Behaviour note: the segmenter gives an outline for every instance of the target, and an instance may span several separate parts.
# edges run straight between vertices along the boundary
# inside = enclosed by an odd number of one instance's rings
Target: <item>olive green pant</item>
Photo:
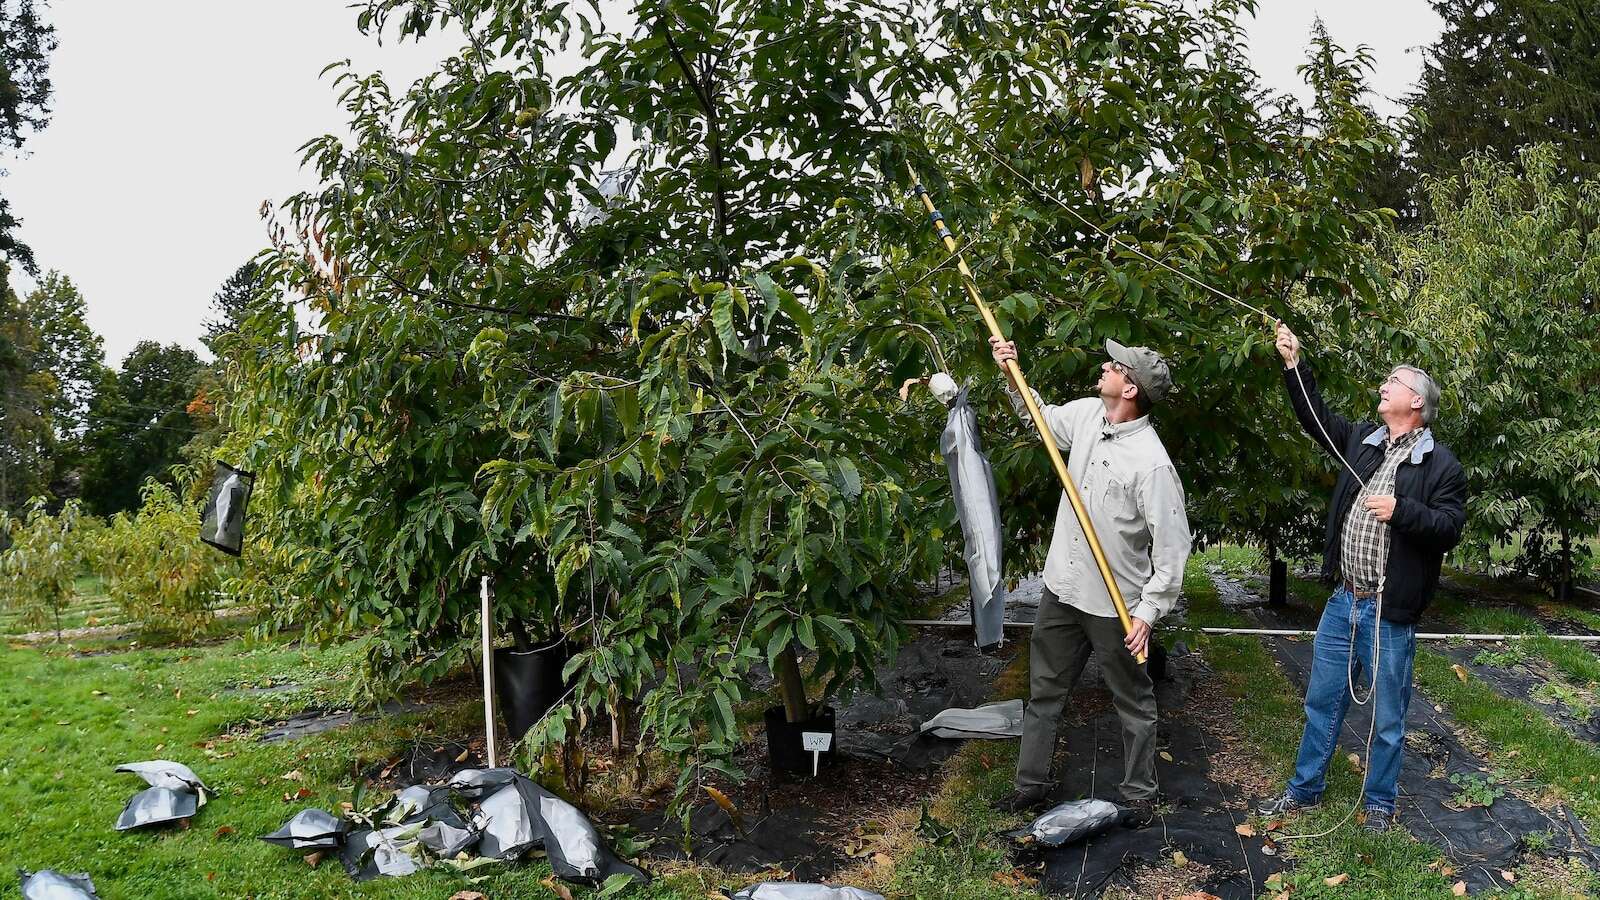
[[[1125,633],[1117,618],[1091,615],[1062,602],[1047,589],[1043,593],[1030,644],[1030,699],[1025,711],[1016,782],[1019,789],[1055,783],[1052,770],[1059,722],[1067,701],[1092,652],[1097,654],[1103,676],[1122,724],[1125,770],[1120,789],[1125,800],[1141,800],[1156,795],[1154,760],[1156,744],[1157,708],[1153,682],[1143,664],[1137,663],[1124,644]]]

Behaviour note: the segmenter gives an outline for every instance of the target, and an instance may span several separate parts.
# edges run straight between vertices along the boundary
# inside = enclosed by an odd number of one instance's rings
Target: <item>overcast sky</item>
[[[107,359],[114,367],[141,338],[197,348],[209,300],[222,280],[266,243],[258,206],[312,185],[299,169],[296,148],[310,137],[342,130],[345,118],[320,70],[330,61],[351,58],[358,71],[382,70],[397,87],[433,69],[459,42],[448,34],[417,44],[379,46],[358,33],[343,0],[278,0],[268,3],[212,0],[53,0],[46,13],[61,43],[50,68],[55,87],[52,123],[26,145],[26,157],[2,157],[7,174],[0,183],[42,268],[60,270],[75,280],[87,299],[90,325],[105,338]],[[1421,69],[1418,48],[1432,43],[1442,26],[1425,0],[1342,0],[1317,4],[1296,0],[1261,0],[1258,16],[1248,24],[1253,61],[1268,86],[1304,94],[1294,68],[1302,62],[1310,24],[1319,12],[1340,45],[1373,47],[1379,112],[1393,115]],[[33,286],[23,275],[12,276],[20,292]]]

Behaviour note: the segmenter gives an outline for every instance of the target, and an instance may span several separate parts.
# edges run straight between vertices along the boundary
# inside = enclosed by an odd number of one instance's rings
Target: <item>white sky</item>
[[[440,35],[423,44],[378,45],[358,33],[343,0],[274,0],[270,3],[211,0],[54,0],[47,11],[61,44],[52,60],[53,114],[49,128],[27,141],[25,158],[0,157],[7,174],[0,183],[43,270],[58,269],[73,279],[86,297],[90,325],[105,338],[107,361],[115,367],[141,338],[197,348],[210,297],[225,278],[266,243],[258,206],[312,185],[310,174],[299,171],[297,146],[314,136],[342,132],[345,118],[320,70],[331,61],[350,58],[358,71],[382,70],[397,89],[432,69],[460,43],[458,35]],[[1341,46],[1368,44],[1375,53],[1374,89],[1382,96],[1396,100],[1411,89],[1422,63],[1414,49],[1432,43],[1442,25],[1425,0],[1342,0],[1318,5],[1295,0],[1261,0],[1257,18],[1248,24],[1253,61],[1268,87],[1295,90],[1311,21],[1319,12]],[[33,286],[25,275],[13,274],[13,286],[22,293]],[[1399,106],[1379,100],[1378,112],[1393,116]]]

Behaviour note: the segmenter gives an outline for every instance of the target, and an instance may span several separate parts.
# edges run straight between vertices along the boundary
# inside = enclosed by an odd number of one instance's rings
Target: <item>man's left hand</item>
[[[1131,619],[1131,627],[1125,638],[1125,645],[1133,656],[1142,656],[1147,654],[1151,628],[1151,624],[1134,615]]]
[[[1396,497],[1388,495],[1370,496],[1364,502],[1365,508],[1369,510],[1378,521],[1386,523],[1390,521],[1394,513],[1396,505]]]

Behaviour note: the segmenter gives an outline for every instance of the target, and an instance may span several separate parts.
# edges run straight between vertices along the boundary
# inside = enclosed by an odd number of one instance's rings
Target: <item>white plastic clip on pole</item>
[[[498,767],[494,710],[493,687],[492,619],[490,578],[484,575],[481,580],[482,656],[482,664],[487,764],[490,769]]]

